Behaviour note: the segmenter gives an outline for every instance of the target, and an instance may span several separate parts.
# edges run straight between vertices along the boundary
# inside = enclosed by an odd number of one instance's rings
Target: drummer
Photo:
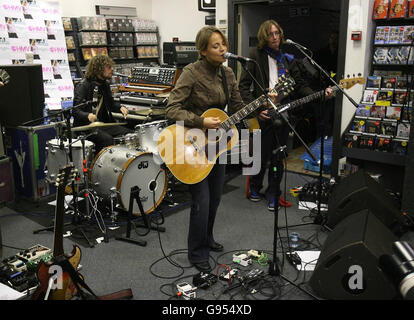
[[[85,75],[81,82],[76,85],[74,92],[74,106],[89,101],[97,101],[97,105],[93,107],[89,105],[73,110],[74,122],[74,127],[83,126],[90,124],[97,121],[108,123],[116,123],[111,112],[122,113],[125,118],[128,113],[128,109],[114,101],[109,83],[112,77],[114,65],[114,61],[106,55],[97,55],[90,60],[87,66]],[[98,152],[103,148],[114,144],[114,137],[121,136],[134,131],[122,126],[104,126],[96,130],[96,134],[93,134],[86,139],[95,143],[95,151]],[[84,132],[87,134],[92,132]]]

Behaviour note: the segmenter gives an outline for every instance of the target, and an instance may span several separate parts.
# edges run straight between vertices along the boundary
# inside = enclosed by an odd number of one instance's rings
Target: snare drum
[[[61,140],[57,139],[48,140],[46,149],[47,153],[47,157],[46,161],[47,171],[46,180],[50,183],[55,183],[56,179],[58,173],[60,168],[70,163],[69,154],[69,141],[63,141],[63,149],[61,149]],[[82,174],[83,170],[83,159],[82,144],[80,140],[72,143],[72,155],[73,163],[79,174]],[[94,143],[85,139],[85,153],[86,167],[88,167],[92,161],[93,157],[94,149]]]
[[[120,204],[125,210],[129,210],[129,200],[132,187],[137,186],[141,189],[139,194],[143,209],[146,214],[152,212],[162,201],[165,195],[167,188],[167,176],[165,172],[153,159],[153,153],[135,151],[124,146],[111,146],[102,150],[96,157],[90,171],[90,177],[91,185],[100,196],[107,198],[116,195]],[[133,210],[133,215],[141,215],[137,202],[134,199]]]
[[[124,136],[119,137],[115,137],[114,140],[115,145],[125,146],[126,147],[130,149],[137,149],[139,146],[139,137],[138,133],[129,133]]]
[[[157,144],[160,132],[167,126],[167,120],[160,120],[156,121],[143,124],[135,125],[135,132],[138,133],[139,145],[139,149],[143,151],[147,151],[156,154],[158,154]]]

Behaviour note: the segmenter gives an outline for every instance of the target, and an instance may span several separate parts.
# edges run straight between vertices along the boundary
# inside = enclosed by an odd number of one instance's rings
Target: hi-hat
[[[93,122],[88,125],[76,127],[72,128],[71,131],[83,131],[95,129],[101,127],[117,126],[122,125],[126,125],[127,123],[125,122],[121,123],[115,122],[117,123],[107,123],[101,122],[95,121],[97,122]]]

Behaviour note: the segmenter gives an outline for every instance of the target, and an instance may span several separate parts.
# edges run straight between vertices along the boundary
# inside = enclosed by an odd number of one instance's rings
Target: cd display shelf
[[[96,25],[92,23],[83,28],[78,21],[84,18],[62,18],[64,26],[70,67],[73,80],[82,76],[78,69],[84,69],[90,58],[98,54],[105,54],[111,57],[116,63],[116,68],[124,65],[141,63],[146,64],[160,64],[160,54],[158,29],[154,30],[134,30],[133,28],[118,30],[109,30],[113,28],[111,19],[100,17],[88,17],[101,22]],[[144,34],[151,35],[153,41],[144,36],[142,42],[136,41]]]
[[[364,118],[357,115],[357,112],[343,135],[343,139],[342,156],[347,157],[347,162],[374,172],[380,173],[388,184],[390,190],[398,192],[402,195],[402,208],[406,207],[406,203],[411,195],[406,190],[407,177],[412,176],[410,165],[412,161],[410,155],[409,150],[413,151],[413,132],[409,133],[405,138],[406,142],[405,153],[396,153],[395,149],[389,148],[390,151],[381,151],[375,148],[371,148],[350,147],[349,135],[355,134],[353,123]],[[414,58],[414,42],[389,43],[377,44],[376,35],[377,27],[382,27],[413,26],[413,36],[414,34],[414,19],[401,18],[395,19],[377,20],[373,21],[373,34],[371,48],[372,53],[370,65],[370,74],[366,76],[380,75],[382,77],[390,77],[390,74],[401,72],[401,78],[408,76],[410,80],[406,83],[407,97],[407,101],[404,105],[407,110],[405,115],[410,114],[409,121],[402,117],[397,120],[391,119],[366,117],[366,121],[371,120],[375,121],[405,123],[410,125],[414,116],[412,107],[414,104],[414,59],[401,59],[399,64],[393,63],[375,63],[376,58],[374,56],[378,47],[382,47],[397,50],[402,46],[411,47],[411,54]],[[384,89],[381,79],[381,84],[378,91],[387,90],[393,91],[394,96],[398,90],[396,85],[394,89]],[[398,131],[396,129],[396,136],[390,136],[392,143],[399,140]],[[387,62],[392,61],[392,55]],[[394,106],[394,99],[390,106]],[[363,135],[369,135],[369,133],[363,133]],[[364,96],[361,100],[362,105]],[[377,105],[377,101],[373,105]]]

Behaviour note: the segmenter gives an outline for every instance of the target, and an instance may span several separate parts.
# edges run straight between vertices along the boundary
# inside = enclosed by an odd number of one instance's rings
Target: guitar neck
[[[247,116],[262,106],[266,99],[266,98],[261,96],[241,109],[235,113],[230,117],[220,124],[220,128],[225,130],[226,131],[230,130],[232,126],[238,123],[242,120]]]
[[[59,187],[58,192],[56,198],[55,219],[54,242],[54,249],[53,256],[55,257],[60,256],[64,254],[63,241],[63,227],[64,223],[63,219],[64,215],[64,209],[65,211],[64,204],[65,193],[64,191],[65,187],[63,186],[64,187]],[[63,188],[63,190],[59,189]]]
[[[302,98],[293,101],[287,104],[283,105],[282,105],[277,109],[281,110],[285,108],[286,107],[290,110],[292,110],[302,105],[321,98],[325,95],[325,90],[322,90]],[[276,112],[272,107],[269,112],[271,117],[275,117],[276,116]],[[334,92],[339,89],[336,87],[332,87],[333,93]]]

